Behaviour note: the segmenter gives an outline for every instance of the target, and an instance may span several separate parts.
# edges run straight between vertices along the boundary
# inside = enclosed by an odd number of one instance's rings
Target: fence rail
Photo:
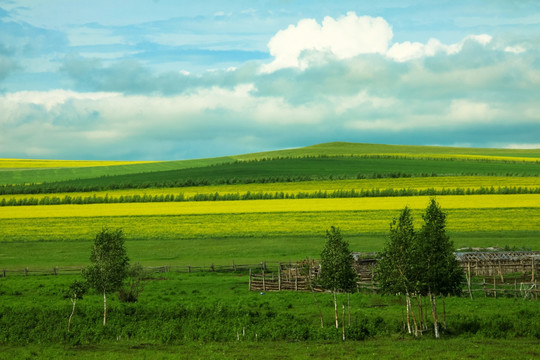
[[[143,266],[143,270],[147,273],[158,273],[175,272],[184,273],[207,272],[222,272],[249,271],[249,269],[259,269],[264,271],[278,269],[281,263],[277,261],[265,261],[255,264],[236,264],[233,260],[232,264],[226,265],[216,265],[212,263],[210,265],[194,266],[189,265],[185,266],[175,265],[151,266]],[[78,272],[80,273],[84,267],[82,266],[74,266],[72,267],[52,267],[47,268],[43,267],[38,268],[28,267],[16,269],[11,269],[5,268],[0,271],[0,277],[5,277],[13,275],[18,276],[43,275],[62,275],[73,274]]]

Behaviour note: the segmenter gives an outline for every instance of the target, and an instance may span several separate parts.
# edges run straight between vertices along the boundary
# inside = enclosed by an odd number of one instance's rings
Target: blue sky
[[[21,158],[165,160],[208,157],[304,146],[323,142],[340,141],[375,143],[520,148],[540,148],[540,3],[536,1],[338,1],[208,1],[128,0],[0,0],[0,157]]]

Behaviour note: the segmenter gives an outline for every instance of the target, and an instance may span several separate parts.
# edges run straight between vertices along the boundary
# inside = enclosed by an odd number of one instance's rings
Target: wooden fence
[[[282,263],[275,261],[266,261],[256,264],[237,264],[233,261],[231,265],[214,265],[214,264],[199,266],[193,266],[189,265],[185,266],[170,265],[158,266],[144,266],[143,268],[146,273],[156,273],[177,272],[184,273],[207,272],[228,272],[243,271],[247,272],[251,269],[258,269],[266,271],[278,268]],[[26,267],[22,269],[5,269],[0,270],[0,277],[14,276],[45,275],[63,275],[80,273],[84,267],[78,266],[72,267],[58,267],[48,268]]]

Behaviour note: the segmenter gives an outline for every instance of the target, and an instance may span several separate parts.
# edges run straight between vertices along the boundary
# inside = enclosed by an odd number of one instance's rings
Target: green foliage
[[[408,207],[404,207],[398,219],[394,219],[390,226],[390,235],[384,249],[381,253],[377,266],[376,274],[379,285],[383,292],[391,294],[395,294],[399,293],[406,294],[413,292],[416,284],[415,268],[419,260],[415,243],[416,238],[411,211]]]
[[[89,284],[92,287],[103,293],[115,291],[121,286],[124,280],[128,275],[129,259],[124,244],[124,237],[122,229],[113,229],[103,228],[96,236],[92,249],[90,259],[93,264],[83,269],[83,276]]]
[[[343,238],[339,229],[333,226],[326,233],[327,240],[321,254],[320,262],[321,266],[319,281],[320,285],[335,292],[339,291],[348,292],[353,292],[356,287],[356,273],[352,265],[354,260],[351,254],[348,243]]]
[[[430,294],[439,295],[458,294],[462,291],[461,283],[464,279],[464,274],[454,254],[454,247],[452,242],[446,232],[446,215],[435,200],[431,199],[423,217],[424,223],[421,229],[418,233],[418,266],[417,279],[419,286],[418,291],[424,295]]]
[[[86,293],[88,288],[88,286],[86,282],[75,279],[66,290],[63,297],[67,298],[72,299],[72,301],[76,299],[81,300]]]
[[[120,302],[125,302],[132,303],[137,301],[140,295],[144,288],[144,270],[141,264],[137,263],[130,266],[127,273],[127,277],[124,282],[123,286],[118,290],[117,295]]]
[[[91,265],[83,269],[83,276],[91,287],[93,287],[99,292],[103,294],[104,301],[103,324],[104,326],[106,323],[107,307],[106,294],[117,290],[121,287],[124,280],[128,275],[129,260],[124,245],[124,237],[121,229],[117,229],[111,230],[107,228],[103,228],[96,236],[90,257]]]
[[[99,313],[101,297],[90,293],[77,306],[76,320],[68,333],[64,324],[72,306],[59,296],[59,290],[70,285],[75,275],[45,276],[13,276],[0,279],[4,292],[0,304],[0,346],[34,344],[44,346],[48,344],[80,345],[91,344],[183,344],[189,342],[211,343],[215,341],[224,343],[266,341],[286,342],[303,341],[341,343],[341,332],[331,327],[320,328],[316,306],[309,292],[269,292],[264,295],[247,291],[247,273],[224,274],[207,272],[187,274],[165,273],[154,276],[147,284],[137,303],[120,303],[111,297],[110,319],[106,327],[101,326]],[[472,301],[467,298],[452,297],[447,299],[448,319],[448,330],[444,335],[446,342],[461,336],[476,342],[485,339],[540,339],[540,316],[537,300],[479,297]],[[395,296],[353,293],[351,297],[351,327],[346,327],[347,339],[357,346],[356,340],[390,338],[395,341],[402,333],[402,306]],[[316,295],[320,302],[324,318],[332,318],[332,294],[322,293]],[[40,299],[39,303],[35,302],[36,294]],[[501,308],[505,309],[504,315],[499,312]],[[430,337],[424,336],[423,342]]]

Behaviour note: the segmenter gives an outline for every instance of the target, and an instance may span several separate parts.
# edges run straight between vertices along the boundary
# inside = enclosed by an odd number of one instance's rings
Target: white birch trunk
[[[107,307],[106,298],[106,293],[104,290],[103,294],[104,298],[104,309],[103,326],[107,325],[106,324]]]
[[[334,298],[335,312],[335,324],[337,330],[339,327],[338,315],[337,304],[336,291],[334,291],[333,294]]]
[[[430,295],[429,293],[431,307],[433,320],[434,322],[434,328],[435,338],[438,339],[439,339],[440,335],[439,336],[438,321],[436,309],[436,300],[434,295],[430,293]]]
[[[70,331],[71,323],[73,315],[74,315],[76,302],[77,300],[77,296],[75,295],[73,299],[71,299],[73,305],[72,312],[69,317],[68,326],[68,332]]]

